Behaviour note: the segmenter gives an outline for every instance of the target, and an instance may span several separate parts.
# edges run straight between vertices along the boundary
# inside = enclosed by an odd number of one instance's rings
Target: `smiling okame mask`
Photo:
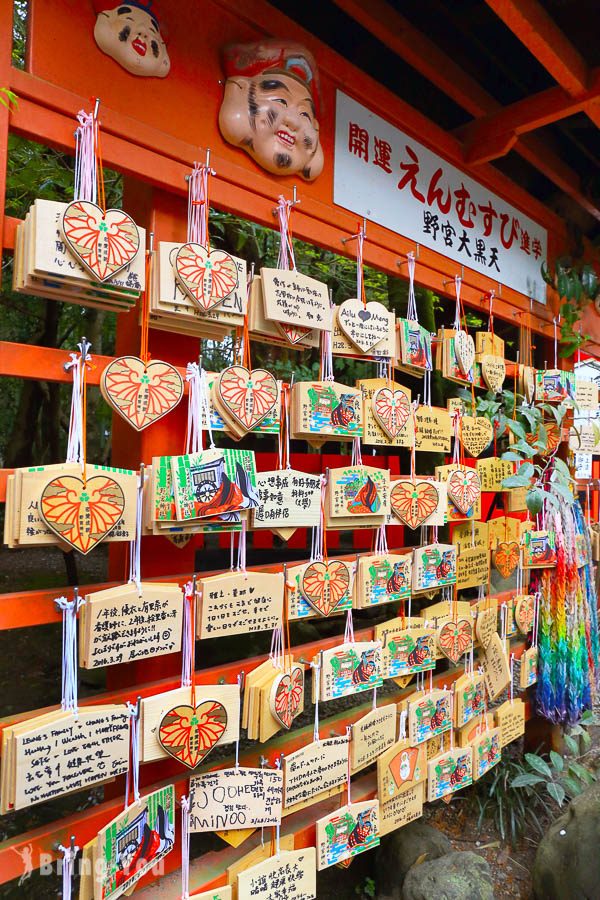
[[[316,179],[323,169],[324,159],[319,137],[319,83],[315,60],[307,50],[297,44],[266,40],[252,44],[239,44],[226,47],[224,52],[225,92],[219,115],[219,127],[226,141],[244,150],[263,168],[276,175],[299,175],[310,181]]]
[[[93,0],[97,18],[93,34],[99,48],[132,74],[140,76],[165,78],[170,70],[170,62],[165,41],[161,33],[157,8],[153,0],[135,0],[112,7],[108,6],[109,0]]]

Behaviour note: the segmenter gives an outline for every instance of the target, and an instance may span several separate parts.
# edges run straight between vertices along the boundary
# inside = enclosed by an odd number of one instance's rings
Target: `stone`
[[[600,782],[593,785],[572,800],[565,813],[553,822],[538,847],[533,869],[533,880],[534,896],[540,900],[590,900],[600,895]]]
[[[413,866],[406,875],[401,896],[403,900],[432,900],[432,898],[444,898],[444,900],[494,900],[494,891],[491,870],[486,860],[473,852],[454,851],[436,859]]]
[[[399,900],[402,895],[402,885],[407,872],[419,858],[430,860],[443,856],[452,850],[452,846],[448,838],[435,828],[420,820],[416,820],[384,837],[377,852],[376,863],[378,897]]]

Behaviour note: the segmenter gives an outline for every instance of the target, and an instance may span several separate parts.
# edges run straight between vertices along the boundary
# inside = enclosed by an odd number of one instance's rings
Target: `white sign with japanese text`
[[[412,138],[342,92],[337,90],[334,177],[334,203],[339,205],[483,274],[498,282],[545,304],[546,291],[540,268],[547,255],[547,231],[508,203]]]

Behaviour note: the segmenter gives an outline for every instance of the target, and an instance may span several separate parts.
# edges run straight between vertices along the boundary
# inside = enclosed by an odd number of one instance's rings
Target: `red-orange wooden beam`
[[[593,78],[583,58],[575,46],[571,43],[537,0],[486,0],[488,5],[565,90],[574,97],[580,94],[590,86]],[[600,128],[600,105],[594,98],[583,107],[587,115]],[[594,27],[595,23],[591,22],[590,27]]]
[[[337,5],[379,40],[408,63],[459,105],[477,118],[493,114],[502,109],[501,105],[479,85],[477,81],[457,66],[453,59],[416,28],[384,0],[369,0],[368,5],[359,0],[333,0]],[[510,135],[505,141],[493,145],[498,152],[488,159],[498,158],[513,149],[554,183],[593,216],[600,221],[600,210],[593,200],[586,196],[577,173],[564,164],[548,146],[532,135],[515,139]],[[575,92],[580,93],[586,89],[587,84],[582,82]],[[466,156],[464,162],[467,166],[477,164]],[[484,156],[492,151],[490,146],[486,145]]]
[[[588,85],[589,73],[584,59],[540,4],[537,0],[486,0],[486,3],[554,78],[569,94],[576,95],[585,91]],[[590,23],[591,28],[596,23]]]
[[[562,87],[551,88],[522,99],[494,113],[478,119],[461,129],[460,133],[466,143],[465,160],[472,164],[479,164],[505,155],[507,143],[511,142],[509,148],[513,146],[519,136],[586,109],[600,97],[600,69],[596,69],[591,73],[589,89],[575,95],[571,94]]]

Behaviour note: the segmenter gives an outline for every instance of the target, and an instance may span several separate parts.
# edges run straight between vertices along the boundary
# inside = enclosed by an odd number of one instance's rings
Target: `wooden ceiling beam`
[[[450,57],[384,0],[369,0],[368,5],[362,0],[332,0],[335,4],[382,43],[399,56],[456,103],[476,118],[492,115],[502,110],[501,105]],[[513,149],[600,222],[600,208],[586,196],[581,187],[579,176],[562,162],[543,142],[531,134],[515,138],[509,135],[497,143],[496,149],[501,151],[487,158],[497,158]],[[587,73],[577,63],[577,58],[565,48],[570,67],[566,65],[563,75],[567,81],[567,70],[571,72],[570,86],[577,95],[587,90]],[[491,6],[503,6],[502,0],[485,0]],[[593,100],[588,107],[598,111],[600,122],[600,109]],[[562,46],[566,39],[559,30],[558,45]],[[531,0],[519,1],[518,6],[529,7]],[[506,6],[516,7],[516,3],[507,0]],[[490,142],[483,155],[492,151]],[[549,39],[553,29],[548,27],[546,33]],[[474,165],[465,158],[465,166]],[[555,69],[559,69],[558,60]]]
[[[563,87],[555,87],[532,95],[503,108],[497,112],[477,119],[457,132],[466,145],[465,158],[469,164],[478,164],[489,161],[504,155],[507,151],[505,147],[513,137],[513,145],[519,136],[582,111],[586,111],[600,99],[600,67],[591,73],[589,89],[577,95],[571,95]]]
[[[561,86],[571,95],[576,95],[585,91],[588,86],[589,74],[587,66],[582,56],[543,8],[537,0],[484,0],[487,4]]]
[[[441,49],[384,0],[371,0],[367,3],[362,0],[334,0],[335,4],[382,43],[404,60],[462,108],[476,118],[501,109],[501,105],[467,73],[462,69]]]

